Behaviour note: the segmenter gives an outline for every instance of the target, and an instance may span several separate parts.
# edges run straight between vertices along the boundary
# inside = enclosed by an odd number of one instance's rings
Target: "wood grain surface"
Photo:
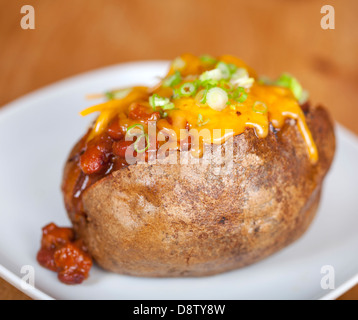
[[[358,19],[358,0],[327,1],[317,0],[272,0],[268,1],[258,0],[243,1],[233,0],[56,0],[49,1],[40,0],[0,0],[0,106],[29,92],[63,78],[96,68],[126,61],[157,59],[171,59],[184,52],[191,52],[195,54],[209,53],[215,55],[230,53],[240,57],[262,74],[274,77],[287,70],[296,76],[310,92],[311,102],[325,105],[336,120],[358,134],[357,118],[358,114],[357,100],[358,96]],[[327,3],[335,7],[335,30],[323,30],[320,25],[321,17],[320,8]],[[35,7],[35,30],[23,30],[20,25],[21,18],[20,9],[25,4]],[[0,299],[25,299],[28,297],[0,279]],[[358,286],[344,295],[341,299],[358,299]]]

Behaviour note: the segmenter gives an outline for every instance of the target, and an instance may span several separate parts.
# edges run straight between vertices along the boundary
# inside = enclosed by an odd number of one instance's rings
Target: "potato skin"
[[[326,111],[320,107],[307,112],[306,119],[319,151],[319,163],[313,167],[309,161],[305,144],[295,124],[289,122],[278,132],[271,132],[266,139],[258,139],[251,128],[234,138],[234,168],[230,175],[214,175],[213,166],[156,164],[152,165],[145,164],[135,165],[116,171],[92,185],[83,193],[83,207],[87,219],[77,219],[71,201],[72,193],[78,171],[72,161],[68,162],[65,169],[63,188],[66,206],[76,231],[84,241],[95,260],[104,269],[123,274],[152,277],[206,276],[242,267],[263,259],[291,243],[302,235],[311,223],[318,207],[323,180],[332,162],[335,149],[335,141],[333,125]]]

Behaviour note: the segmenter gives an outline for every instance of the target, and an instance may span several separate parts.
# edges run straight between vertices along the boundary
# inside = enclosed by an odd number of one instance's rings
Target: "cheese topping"
[[[133,87],[124,98],[111,100],[84,110],[80,115],[84,116],[94,112],[101,112],[88,139],[89,140],[104,131],[113,117],[126,111],[133,102],[150,103],[153,109],[161,112],[162,117],[157,123],[157,129],[174,130],[179,138],[178,133],[180,129],[195,129],[200,130],[207,129],[212,133],[216,128],[216,133],[202,138],[203,143],[221,144],[231,137],[243,133],[246,128],[253,128],[258,138],[264,138],[268,135],[270,122],[275,129],[282,128],[286,119],[294,119],[307,146],[307,151],[310,159],[313,164],[318,161],[318,152],[310,131],[306,123],[304,114],[300,106],[297,92],[302,92],[302,89],[295,78],[285,75],[285,82],[274,82],[267,84],[257,80],[256,73],[241,60],[232,56],[226,55],[218,58],[202,59],[190,54],[185,54],[174,60],[165,79],[153,88],[143,87]],[[217,134],[217,129],[221,129],[221,134]]]

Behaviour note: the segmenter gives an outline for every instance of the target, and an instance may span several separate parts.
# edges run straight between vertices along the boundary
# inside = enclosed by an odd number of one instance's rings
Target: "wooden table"
[[[35,30],[23,30],[20,26],[22,0],[0,1],[0,106],[24,94],[47,84],[84,71],[129,60],[171,59],[183,52],[219,54],[230,53],[238,56],[245,60],[261,74],[276,76],[282,71],[289,71],[300,79],[311,95],[311,100],[316,104],[321,103],[327,107],[336,120],[357,133],[358,66],[356,62],[358,55],[357,17],[358,1],[346,0],[334,2],[335,14],[335,30],[322,30],[320,23],[322,16],[320,12],[322,6],[327,4],[326,0],[296,1],[273,0],[269,1],[257,0],[244,1],[232,0],[101,0],[51,0],[30,0],[25,3],[35,7]],[[0,299],[21,299],[27,297],[0,279]],[[343,297],[358,300],[358,286]]]

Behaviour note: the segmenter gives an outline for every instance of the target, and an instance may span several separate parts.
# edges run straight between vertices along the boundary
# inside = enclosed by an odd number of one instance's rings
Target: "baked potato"
[[[296,79],[286,74],[271,83],[259,81],[254,71],[237,58],[226,56],[215,58],[209,56],[197,57],[187,54],[174,61],[165,79],[155,88],[138,87],[128,90],[115,90],[106,94],[108,101],[87,110],[83,114],[100,111],[97,121],[73,149],[65,166],[62,188],[66,207],[76,233],[98,265],[109,271],[135,276],[155,277],[207,276],[249,265],[274,253],[296,240],[307,230],[318,208],[324,178],[331,165],[335,150],[334,128],[327,112],[321,107],[312,107],[305,101],[304,92]],[[155,132],[197,129],[232,129],[231,134],[220,134],[218,139],[194,138],[188,133],[183,139],[177,138],[161,159],[151,163],[151,155],[158,156],[160,148],[171,138],[153,142],[147,133],[151,122],[155,123]],[[129,142],[124,138],[133,128],[144,131]],[[128,155],[141,156],[141,161],[130,163]],[[224,155],[230,155],[230,167],[221,161]],[[193,162],[181,163],[184,155]]]

